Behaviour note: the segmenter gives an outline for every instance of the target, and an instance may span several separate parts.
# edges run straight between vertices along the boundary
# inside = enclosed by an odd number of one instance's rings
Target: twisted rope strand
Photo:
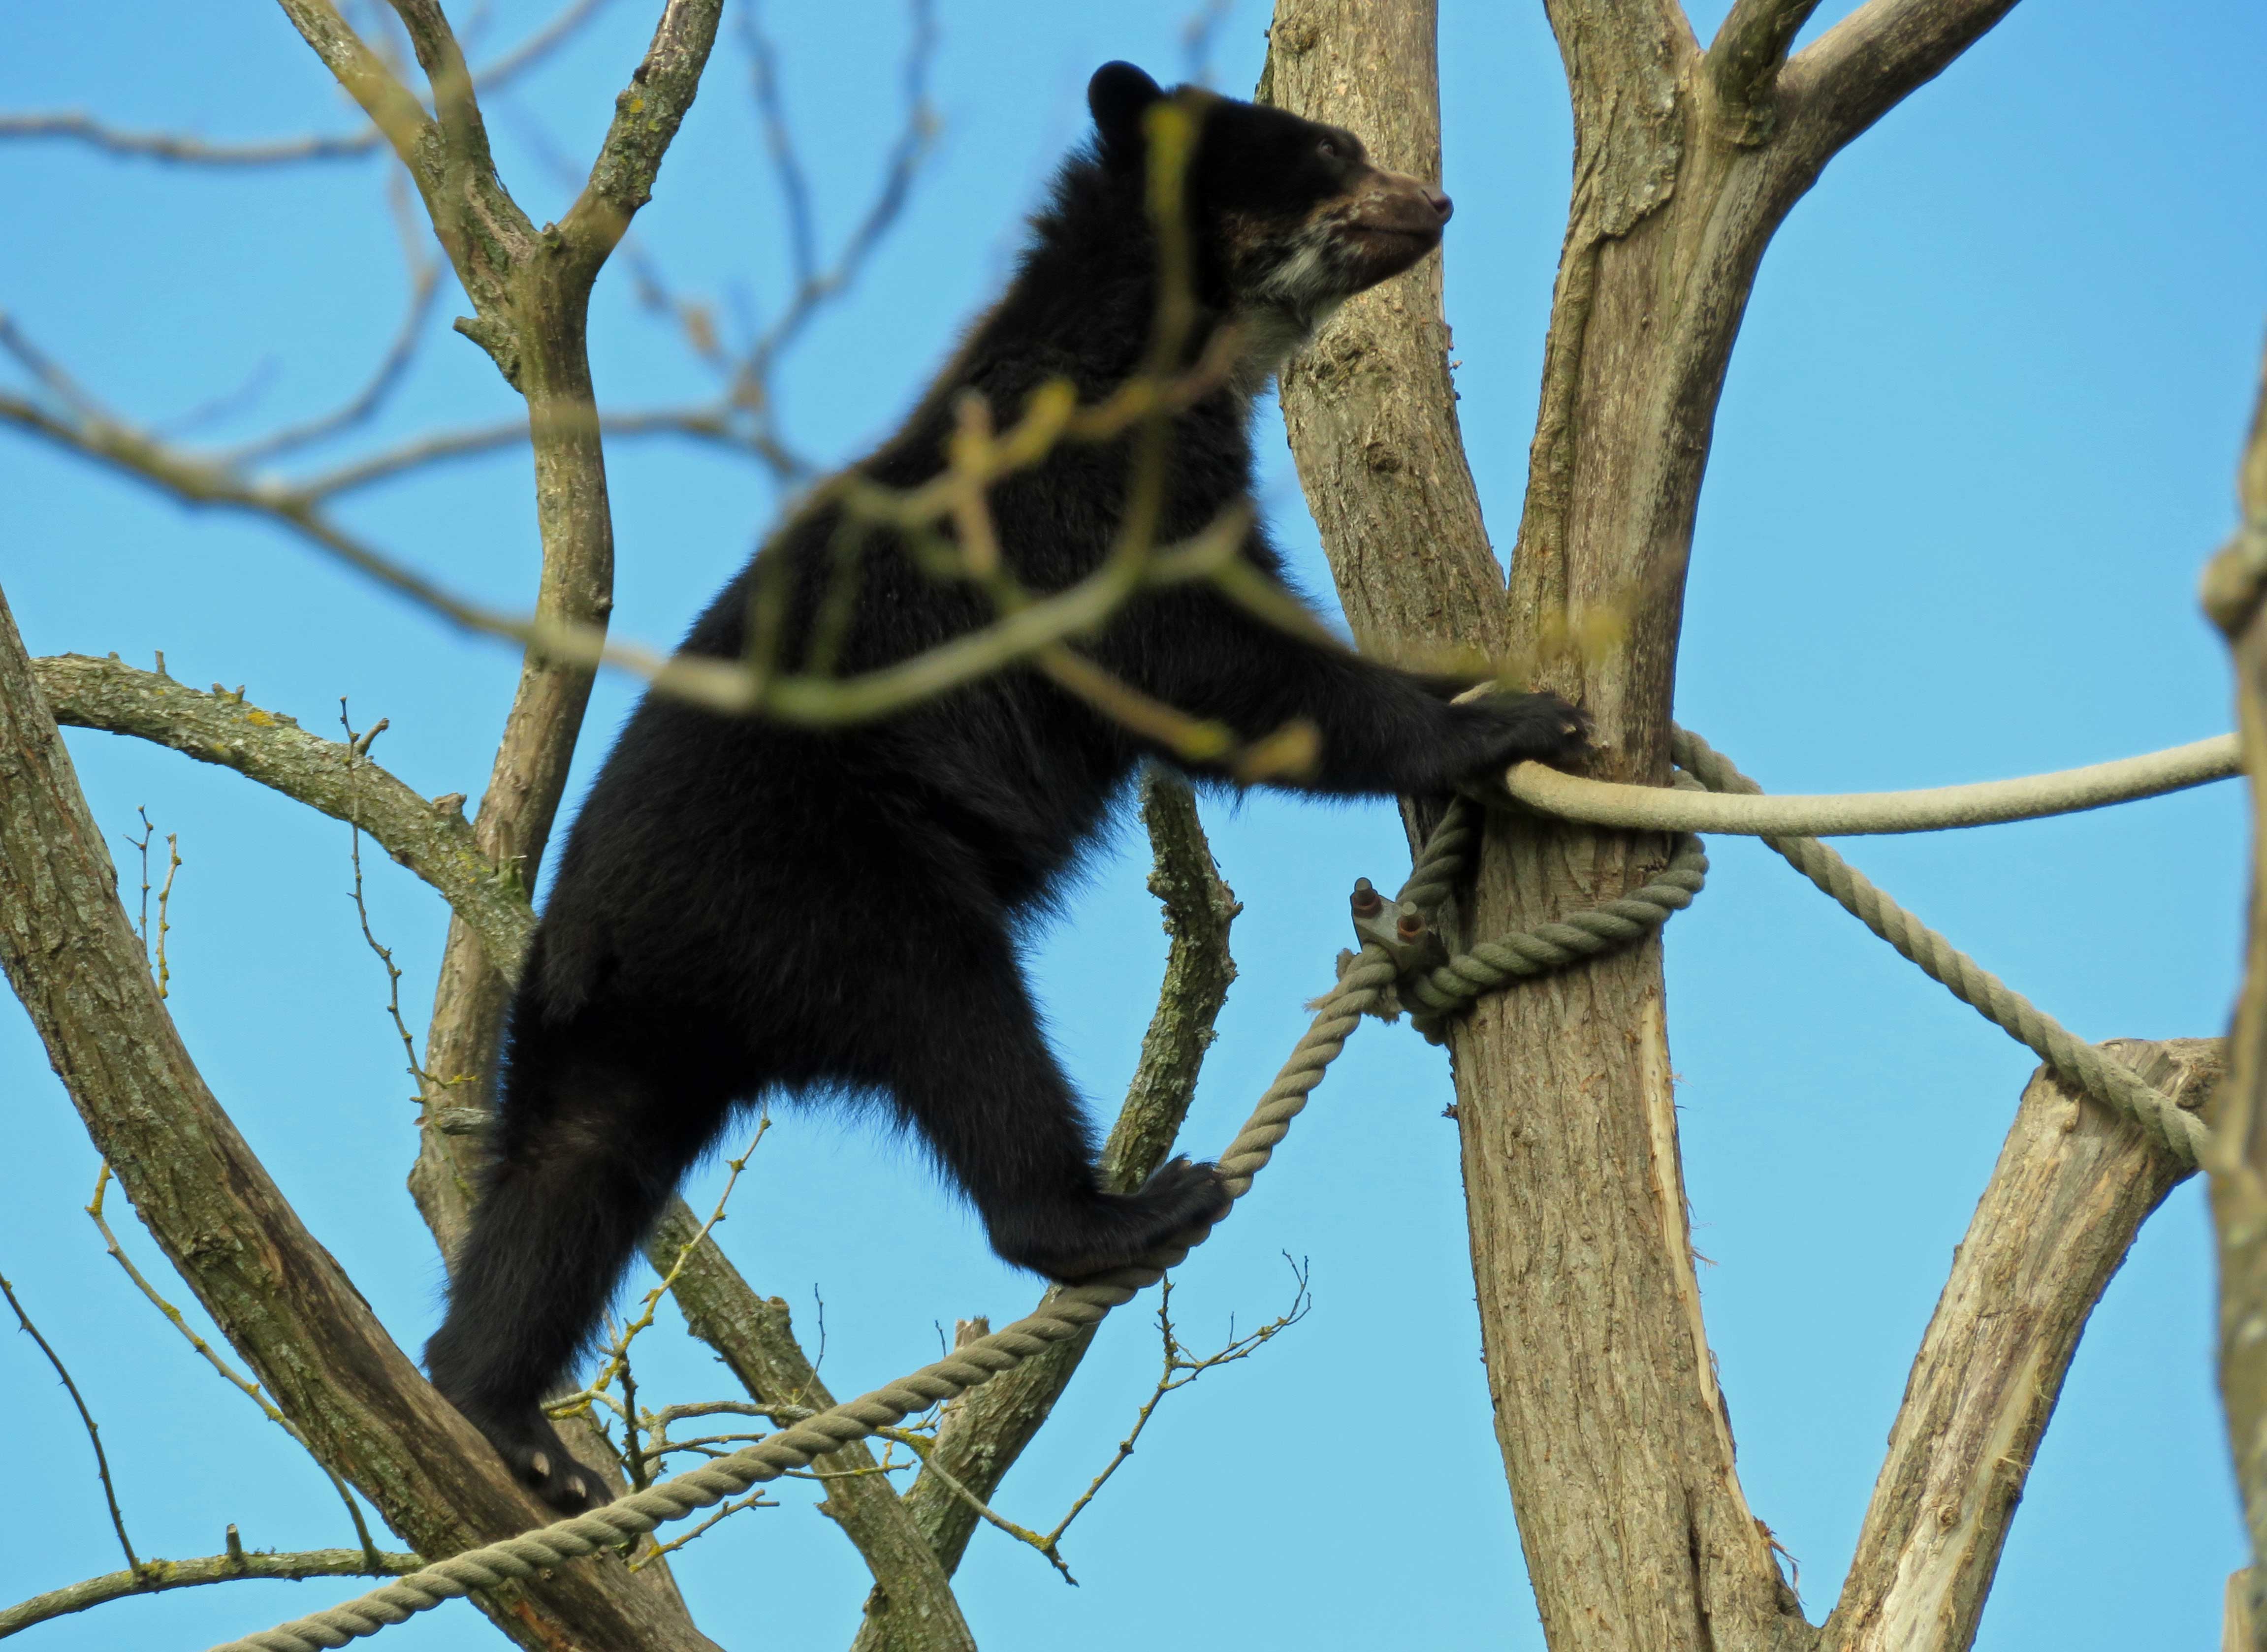
[[[2133,1118],[2183,1166],[2193,1170],[2209,1134],[2203,1123],[2119,1062],[2087,1044],[1916,919],[1816,838],[1767,835],[1761,840],[1897,951],[2020,1042],[2092,1098]],[[1674,731],[1671,752],[1677,764],[1715,793],[1762,796],[1762,789],[1698,736],[1680,728]]]
[[[630,1541],[662,1524],[735,1495],[977,1385],[1092,1325],[1163,1276],[1210,1233],[1207,1228],[1163,1247],[1134,1267],[1051,1294],[1032,1314],[891,1384],[799,1422],[744,1450],[585,1514],[451,1557],[328,1610],[214,1648],[214,1652],[309,1652],[339,1647],[451,1599]],[[2193,1167],[2208,1134],[2201,1122],[2131,1071],[2081,1040],[1918,921],[1816,838],[1765,834],[1762,840],[1907,958],[2039,1055],[2087,1095],[2134,1118],[2183,1165]],[[1684,835],[1664,871],[1635,892],[1585,912],[1477,947],[1398,988],[1421,1008],[1412,1020],[1434,1038],[1442,1021],[1484,994],[1631,944],[1688,905],[1703,885],[1708,862],[1698,837]],[[1218,1164],[1232,1199],[1246,1193],[1354,1030],[1396,984],[1397,969],[1382,947],[1367,945],[1353,961]],[[1431,909],[1447,897],[1476,838],[1475,804],[1458,798],[1425,842],[1398,898]],[[1760,797],[1763,789],[1698,737],[1678,729],[1672,747],[1677,764],[1714,794]]]
[[[1621,950],[1663,926],[1673,914],[1688,907],[1705,884],[1708,863],[1701,840],[1688,833],[1679,839],[1669,866],[1644,885],[1603,905],[1496,940],[1479,943],[1427,973],[1401,982],[1398,990],[1419,1032],[1436,1041],[1443,1019],[1469,1007],[1475,999],[1517,981],[1566,969],[1577,962]]]
[[[448,1558],[341,1604],[215,1648],[213,1652],[310,1652],[342,1646],[453,1598],[627,1542],[657,1526],[741,1493],[977,1385],[1082,1331],[1156,1281],[1208,1234],[1207,1228],[1153,1253],[1141,1264],[1053,1294],[1032,1314],[891,1384],[793,1425],[755,1445],[582,1515]],[[1245,1193],[1361,1018],[1395,975],[1383,949],[1367,949],[1331,994],[1218,1164],[1232,1197]],[[1456,848],[1429,843],[1431,872],[1446,885]]]
[[[756,1444],[583,1514],[450,1557],[341,1604],[213,1648],[213,1652],[309,1652],[341,1647],[444,1602],[629,1542],[657,1527],[739,1494],[987,1381],[1090,1325],[1158,1280],[1208,1235],[1209,1228],[1189,1234],[1126,1269],[1051,1293],[1033,1313],[891,1384],[796,1423]],[[1696,839],[1686,839],[1662,877],[1629,896],[1480,950],[1521,961],[1513,966],[1456,959],[1420,1025],[1495,987],[1476,984],[1493,967],[1498,987],[1614,950],[1654,929],[1700,888],[1706,862]],[[1376,1009],[1398,973],[1383,948],[1369,944],[1351,963],[1217,1164],[1232,1199],[1244,1197],[1364,1015]],[[1398,898],[1430,909],[1445,899],[1465,863],[1477,836],[1476,805],[1458,798],[1426,841]]]

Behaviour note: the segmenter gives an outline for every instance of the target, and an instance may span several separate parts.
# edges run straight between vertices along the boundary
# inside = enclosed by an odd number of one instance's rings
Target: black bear
[[[975,1207],[1002,1258],[1060,1281],[1119,1267],[1227,1208],[1214,1167],[1178,1158],[1131,1196],[1098,1189],[1085,1115],[1043,1039],[1018,967],[1017,923],[1046,903],[1148,752],[1144,740],[1029,667],[1006,669],[882,720],[827,731],[723,716],[655,694],[631,717],[572,826],[511,1012],[490,1166],[428,1362],[434,1381],[546,1501],[571,1511],[598,1494],[539,1407],[587,1341],[640,1237],[737,1105],[795,1090],[885,1099]],[[1100,402],[1140,371],[1159,315],[1161,242],[1146,194],[1150,107],[1172,97],[1196,131],[1181,190],[1195,312],[1180,366],[1232,327],[1243,356],[1171,421],[1156,542],[1185,540],[1251,498],[1251,401],[1284,357],[1346,297],[1409,268],[1437,246],[1451,202],[1421,180],[1376,167],[1350,132],[1187,88],[1168,94],[1138,68],[1112,62],[1089,86],[1097,136],[1063,165],[1012,281],[897,435],[856,469],[898,489],[938,475],[963,397],[975,392],[1005,424],[1049,381],[1070,380],[1082,406]],[[1075,647],[1134,690],[1252,740],[1302,720],[1317,738],[1306,789],[1344,795],[1436,792],[1524,758],[1564,756],[1581,743],[1580,714],[1544,694],[1450,702],[1465,683],[1400,671],[1258,618],[1207,582],[1145,589]],[[1100,566],[1126,517],[1134,439],[1065,443],[990,491],[999,556],[1027,591],[1061,591]],[[904,661],[994,618],[990,599],[888,532],[865,538],[855,595],[829,647],[845,676]],[[804,661],[838,549],[839,510],[818,497],[714,600],[683,644],[692,656],[743,657],[758,590],[783,590],[781,658]],[[1288,603],[1276,554],[1255,525],[1240,554]]]

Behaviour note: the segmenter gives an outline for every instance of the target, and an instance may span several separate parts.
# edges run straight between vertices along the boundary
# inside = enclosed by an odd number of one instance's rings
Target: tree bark
[[[2234,1015],[2228,1077],[2215,1105],[2215,1149],[2207,1158],[2219,1254],[2220,1383],[2234,1460],[2251,1538],[2254,1563],[2248,1570],[2248,1619],[2260,1648],[2267,1647],[2267,618],[2263,618],[2263,596],[2267,596],[2267,364],[2263,364],[2260,397],[2237,481],[2241,522],[2235,538],[2215,558],[2205,575],[2204,606],[2230,642],[2234,668],[2239,730],[2254,808],[2252,877],[2245,986]]]
[[[1405,283],[1406,301],[1351,304],[1313,347],[1318,363],[1359,363],[1363,379],[1295,369],[1283,385],[1287,422],[1345,606],[1366,642],[1408,653],[1484,637],[1508,665],[1582,703],[1595,723],[1594,774],[1664,784],[1684,564],[1722,377],[1757,263],[1777,224],[1838,148],[1988,28],[2011,0],[1874,0],[1782,70],[1791,7],[1741,6],[1720,75],[1713,75],[1673,0],[1548,0],[1574,102],[1575,175],[1508,605],[1474,576],[1493,567],[1473,506],[1404,520],[1405,485],[1366,463],[1364,419],[1383,420],[1383,383],[1430,485],[1470,496],[1462,468],[1430,456],[1455,437],[1433,297]],[[1741,1490],[1700,1320],[1676,1135],[1657,942],[1478,1002],[1451,1034],[1474,1267],[1496,1423],[1532,1584],[1553,1652],[1806,1646],[1812,1638]],[[1351,125],[1392,164],[1427,165],[1436,131],[1432,0],[1279,0],[1266,90],[1295,112]],[[1662,840],[1497,817],[1455,928],[1464,945],[1619,895],[1667,863]]]
[[[326,1252],[312,1238],[203,1083],[160,1000],[117,895],[114,867],[92,819],[4,602],[0,597],[0,958],[88,1130],[154,1237],[273,1399],[324,1462],[353,1483],[421,1555],[437,1558],[547,1521],[549,1514],[514,1484],[485,1443],[423,1380]],[[479,1599],[490,1619],[530,1652],[714,1650],[689,1623],[665,1574],[634,1576],[611,1555],[562,1570],[537,1587],[510,1586]]]
[[[1963,1652],[1972,1642],[2011,1520],[2085,1324],[2145,1220],[2188,1172],[2133,1121],[2083,1098],[2043,1068],[2032,1076],[1916,1359],[1840,1599],[1820,1637],[1818,1652]],[[2159,1043],[2119,1040],[2104,1046],[2185,1108],[2200,1109],[2225,1068],[2219,1040],[2184,1039]]]
[[[837,1522],[867,1562],[876,1586],[865,1607],[866,1623],[890,1652],[974,1652],[974,1643],[939,1555],[862,1441],[815,1460],[814,1470],[847,1476],[830,1482],[821,1510]],[[837,1403],[793,1335],[789,1305],[781,1299],[761,1297],[749,1287],[712,1238],[700,1237],[701,1220],[680,1199],[673,1200],[645,1247],[649,1261],[665,1277],[688,1245],[693,1247],[676,1275],[673,1293],[693,1335],[713,1347],[754,1400],[767,1405],[826,1410]]]

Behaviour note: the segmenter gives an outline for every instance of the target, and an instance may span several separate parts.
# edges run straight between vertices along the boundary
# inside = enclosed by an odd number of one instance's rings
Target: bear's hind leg
[[[681,1093],[663,1094],[655,1076],[599,1065],[561,1062],[536,1097],[511,1098],[529,1116],[506,1116],[503,1142],[457,1259],[445,1321],[426,1347],[427,1366],[436,1387],[489,1439],[519,1479],[553,1507],[572,1513],[606,1499],[602,1481],[569,1452],[541,1406],[590,1341],[631,1256],[687,1169],[723,1123],[727,1109],[721,1097],[703,1106]],[[525,1087],[526,1075],[515,1073],[515,1089]]]
[[[1075,1281],[1131,1263],[1174,1236],[1222,1216],[1230,1201],[1214,1166],[1176,1158],[1134,1193],[1111,1194],[1098,1188],[1084,1112],[1041,1034],[1010,941],[997,927],[972,919],[948,935],[933,930],[914,951],[920,971],[880,1003],[888,1010],[885,1080],[899,1107],[984,1217],[993,1247],[1003,1259],[1060,1281]]]

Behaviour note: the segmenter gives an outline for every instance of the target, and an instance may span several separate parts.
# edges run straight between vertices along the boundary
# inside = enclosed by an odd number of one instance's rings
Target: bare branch
[[[427,151],[427,138],[435,135],[423,106],[344,20],[328,0],[279,0],[279,4],[311,48],[368,116],[422,188],[432,173],[436,158]]]
[[[1501,653],[1507,638],[1504,576],[1491,546],[1458,426],[1438,261],[1428,259],[1405,275],[1358,295],[1282,372],[1280,400],[1305,498],[1321,529],[1339,595],[1352,631],[1366,649],[1454,645],[1489,657]],[[1258,99],[1359,132],[1382,164],[1432,180],[1441,176],[1435,17],[1431,4],[1280,0]],[[1392,575],[1420,547],[1434,591],[1405,602]]]
[[[434,464],[474,457],[528,443],[531,433],[526,420],[511,420],[478,428],[434,433],[289,486],[291,495],[312,502],[323,502]],[[671,436],[688,437],[761,459],[776,472],[808,473],[800,458],[768,444],[759,432],[741,433],[735,429],[735,408],[723,400],[697,407],[599,415],[598,428],[602,436],[627,437]]]
[[[1706,64],[1727,136],[1740,143],[1757,143],[1768,136],[1775,121],[1774,83],[1794,38],[1817,5],[1819,0],[1736,0],[1707,52]]]
[[[312,1457],[344,1504],[366,1561],[375,1568],[378,1552],[358,1503],[341,1477],[315,1454],[303,1433],[272,1404],[258,1384],[238,1371],[191,1326],[180,1310],[158,1292],[125,1252],[104,1216],[105,1193],[112,1172],[106,1162],[102,1167],[91,1203],[84,1208],[99,1232],[108,1253],[147,1301],[156,1307],[216,1374],[251,1400],[268,1421],[281,1428]]]
[[[109,154],[138,158],[218,166],[261,166],[304,161],[358,158],[372,152],[385,142],[375,126],[354,135],[317,136],[242,143],[210,142],[188,135],[116,128],[82,111],[0,114],[0,138],[60,138],[74,140]]]
[[[718,26],[723,0],[668,0],[647,53],[616,102],[617,112],[583,193],[559,224],[560,232],[594,271],[618,242],[634,214],[648,202],[664,156],[692,103]]]
[[[419,258],[413,265],[410,294],[396,335],[368,381],[351,399],[328,414],[276,431],[231,451],[222,461],[231,468],[255,465],[331,437],[369,420],[397,387],[418,350],[438,295],[440,267],[437,259]]]
[[[609,638],[591,579],[548,562],[536,613],[523,620],[460,596],[341,527],[310,494],[282,484],[245,479],[216,459],[180,451],[97,410],[70,421],[22,398],[0,393],[0,419],[196,503],[236,509],[275,521],[347,565],[465,628],[516,641],[532,650],[511,725],[551,730],[544,754],[511,742],[511,760],[490,782],[481,817],[500,796],[543,799],[542,832],[547,834],[591,672],[603,664],[632,671],[660,692],[731,714],[756,713],[809,726],[835,726],[881,717],[1029,658],[1095,627],[1138,591],[1208,579],[1269,623],[1289,622],[1275,606],[1254,598],[1237,579],[1236,554],[1250,528],[1247,515],[1233,508],[1186,542],[1158,547],[1136,532],[1126,536],[1092,574],[1062,591],[1031,598],[1001,567],[976,580],[994,596],[1001,617],[908,659],[844,679],[812,672],[774,675],[762,664],[661,652]],[[1076,408],[1067,395],[1039,394],[1016,426],[970,450],[940,477],[905,491],[883,487],[850,472],[837,476],[826,494],[855,517],[909,530],[925,529],[974,490],[1039,462],[1062,440],[1103,441],[1205,394],[1232,356],[1232,344],[1212,349],[1192,372],[1160,380],[1140,377],[1099,404]],[[539,456],[588,443],[596,465],[595,415],[585,405],[531,404],[530,427]],[[562,735],[525,701],[528,672],[552,686],[538,700],[569,694],[566,672],[580,686],[571,696],[575,718]],[[1192,738],[1185,719],[1119,697],[1163,738]],[[605,562],[611,568],[611,528],[600,518],[561,503],[560,492],[538,488],[541,506],[605,532]],[[482,847],[500,861],[532,858],[542,847],[488,840],[481,824]],[[1262,766],[1295,766],[1296,745],[1260,743],[1252,754]],[[1108,686],[1071,667],[1090,700]]]
[[[693,1333],[714,1347],[753,1399],[769,1406],[827,1409],[834,1399],[794,1337],[788,1304],[777,1298],[761,1298],[749,1287],[681,1199],[674,1199],[647,1244],[647,1256],[657,1271],[674,1276],[673,1293]],[[851,1476],[834,1483],[822,1509],[840,1524],[863,1557],[877,1582],[868,1619],[889,1625],[892,1652],[972,1652],[974,1645],[943,1564],[904,1502],[877,1473],[871,1452],[862,1442],[818,1459],[813,1467]]]
[[[928,93],[928,78],[938,42],[931,0],[909,0],[910,33],[901,74],[903,117],[873,199],[831,265],[818,266],[806,182],[779,96],[775,55],[752,5],[740,11],[743,37],[751,61],[752,90],[789,215],[795,288],[786,308],[752,344],[735,373],[730,402],[762,413],[769,429],[770,382],[774,363],[825,305],[849,290],[876,247],[899,217],[920,168],[933,149],[940,122]]]
[[[81,417],[96,418],[105,416],[99,403],[77,382],[75,378],[35,345],[5,312],[0,312],[0,347],[18,362],[51,395]]]
[[[217,166],[260,166],[310,161],[360,158],[384,147],[386,137],[374,126],[360,132],[238,143],[208,141],[187,134],[130,131],[112,127],[83,112],[0,114],[0,138],[64,138],[121,157]],[[474,84],[481,90],[498,90],[550,56],[612,0],[574,0],[549,21],[492,62],[472,72]]]
[[[469,67],[438,0],[389,0],[410,40],[419,64],[427,77],[436,114],[452,168],[493,172],[493,161]]]
[[[473,1428],[427,1384],[325,1249],[308,1232],[202,1082],[155,992],[143,953],[118,900],[114,867],[91,818],[4,600],[0,603],[0,959],[99,1150],[112,1166],[150,1232],[277,1406],[299,1428],[320,1457],[354,1484],[420,1553],[441,1556],[547,1519]],[[483,1605],[503,1631],[530,1648],[576,1643],[598,1652],[706,1648],[672,1597],[608,1568],[569,1567],[546,1579],[487,1590]]]
[[[1913,92],[1941,73],[2012,9],[2016,0],[1870,0],[1788,62],[1778,79],[1786,120],[1784,142],[1814,165],[1822,164]]]
[[[2086,1321],[2146,1218],[2187,1172],[2131,1121],[2088,1103],[2042,1068],[2031,1079],[1919,1352],[1839,1603],[1820,1635],[1817,1652],[1966,1652],[1984,1608],[2009,1524]],[[2103,1046],[2192,1111],[2201,1107],[2224,1067],[2218,1040],[2185,1039],[2156,1044],[2119,1040]]]
[[[1290,1262],[1295,1282],[1295,1296],[1286,1311],[1254,1331],[1237,1336],[1231,1328],[1230,1340],[1210,1355],[1194,1356],[1179,1340],[1170,1316],[1171,1280],[1163,1281],[1156,1317],[1163,1346],[1163,1367],[1153,1391],[1138,1410],[1134,1424],[1108,1462],[1055,1525],[1035,1544],[1071,1582],[1070,1574],[1060,1553],[1060,1539],[1128,1458],[1165,1396],[1190,1384],[1209,1370],[1248,1358],[1280,1333],[1302,1320],[1311,1307],[1308,1269],[1304,1262]]]
[[[1156,1009],[1144,1037],[1135,1074],[1100,1157],[1104,1186],[1123,1193],[1137,1188],[1169,1154],[1194,1095],[1205,1055],[1214,1038],[1214,1022],[1237,973],[1229,943],[1231,925],[1243,908],[1218,870],[1202,828],[1192,790],[1180,776],[1153,767],[1142,776],[1141,812],[1155,857],[1147,886],[1163,907],[1163,925],[1171,943]]]
[[[113,1527],[128,1564],[128,1571],[121,1575],[133,1581],[142,1570],[143,1563],[137,1560],[126,1530],[97,1423],[62,1360],[33,1324],[4,1275],[0,1275],[0,1295],[4,1295],[18,1321],[20,1329],[30,1336],[51,1365],[77,1412],[94,1453],[99,1476]],[[8,1633],[5,1613],[0,1613],[0,1636]]]
[[[139,738],[229,768],[368,833],[396,860],[436,889],[477,933],[499,970],[514,976],[532,932],[533,919],[525,886],[482,855],[461,811],[461,796],[428,801],[365,756],[303,730],[290,716],[260,709],[238,691],[198,692],[163,674],[141,672],[115,659],[68,655],[35,660],[33,671],[56,722]]]
[[[591,18],[613,0],[572,0],[547,23],[488,63],[473,70],[473,84],[481,91],[502,90],[525,71],[539,65],[560,48],[573,39]]]
[[[2251,790],[2254,818],[2245,981],[2234,1021],[2229,1076],[2215,1104],[2213,1141],[2225,1146],[2208,1158],[2219,1269],[2219,1359],[2232,1457],[2251,1541],[2253,1564],[2241,1575],[2245,1609],[2256,1633],[2267,1629],[2267,616],[2263,616],[2263,596],[2267,596],[2267,360],[2263,360],[2257,400],[2237,477],[2240,518],[2235,533],[2205,570],[2203,606],[2227,639],[2234,667],[2241,747]]]
[[[301,1580],[316,1577],[404,1575],[425,1564],[417,1554],[380,1550],[375,1560],[358,1549],[328,1549],[286,1553],[243,1551],[240,1547],[219,1555],[182,1560],[150,1560],[136,1569],[106,1575],[31,1597],[13,1606],[0,1609],[0,1639],[35,1625],[129,1596],[245,1579]]]

